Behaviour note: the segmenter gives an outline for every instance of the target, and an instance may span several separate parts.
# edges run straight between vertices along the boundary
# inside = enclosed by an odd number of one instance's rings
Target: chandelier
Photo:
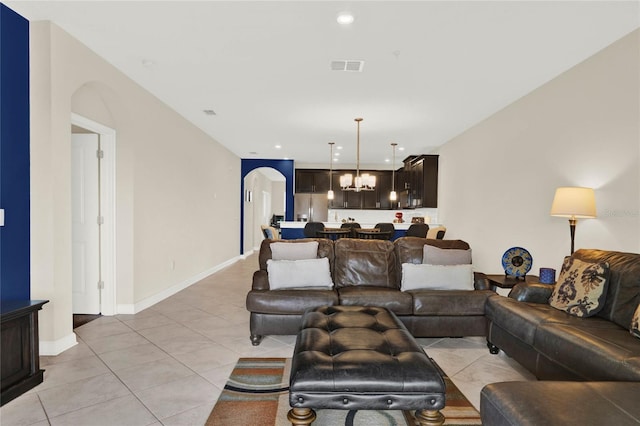
[[[355,118],[354,120],[357,124],[357,135],[356,158],[356,174],[355,178],[349,173],[340,176],[340,185],[343,191],[353,191],[357,192],[364,191],[372,191],[375,189],[376,181],[376,177],[367,173],[360,174],[360,123],[364,118]]]

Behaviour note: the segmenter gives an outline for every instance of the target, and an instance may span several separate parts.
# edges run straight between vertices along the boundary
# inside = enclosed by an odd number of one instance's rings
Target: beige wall
[[[239,255],[239,193],[240,159],[191,124],[58,27],[47,22],[31,22],[31,80],[32,298],[50,300],[40,315],[40,335],[45,353],[58,351],[73,344],[71,300],[70,117],[73,112],[116,130],[116,236],[117,270],[116,285],[117,305],[129,310],[148,305],[194,278],[234,259]]]
[[[440,149],[440,182],[439,217],[448,228],[447,237],[467,240],[473,248],[474,263],[477,269],[489,273],[502,273],[501,257],[505,250],[513,246],[528,248],[534,259],[533,272],[537,273],[540,267],[554,267],[559,270],[563,257],[569,254],[570,243],[568,219],[548,216],[556,186],[585,186],[595,188],[598,218],[578,221],[576,236],[576,248],[596,248],[640,252],[640,112],[639,108],[640,50],[640,31],[635,31],[447,143]]]

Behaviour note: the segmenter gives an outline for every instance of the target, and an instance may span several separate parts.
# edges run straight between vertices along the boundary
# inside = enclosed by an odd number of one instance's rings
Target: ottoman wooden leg
[[[415,414],[420,426],[441,426],[444,424],[445,418],[443,414],[438,410],[418,410]]]
[[[288,420],[292,423],[293,426],[308,426],[316,419],[316,415],[314,411],[310,408],[292,408],[287,415]]]

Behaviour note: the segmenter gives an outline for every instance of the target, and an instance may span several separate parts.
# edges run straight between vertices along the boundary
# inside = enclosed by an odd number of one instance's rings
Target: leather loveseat
[[[259,255],[259,269],[253,275],[252,288],[246,299],[246,306],[250,313],[251,342],[257,346],[265,335],[278,335],[297,334],[300,328],[302,316],[307,309],[323,306],[345,305],[386,307],[395,313],[415,337],[472,336],[486,336],[485,301],[494,293],[490,289],[490,285],[484,274],[473,273],[473,290],[419,290],[401,291],[402,263],[422,264],[424,246],[428,245],[442,249],[468,250],[470,245],[460,240],[441,240],[412,237],[403,237],[394,242],[382,240],[341,239],[334,241],[322,239],[278,240],[284,244],[297,244],[313,241],[318,241],[317,258],[327,258],[334,287],[330,289],[270,289],[267,263],[272,257],[271,243],[275,241],[266,239],[262,242]]]
[[[596,315],[588,317],[578,317],[552,307],[547,303],[555,286],[540,284],[519,284],[513,289],[508,298],[497,297],[487,301],[486,312],[488,323],[487,341],[515,359],[541,380],[593,380],[640,381],[640,339],[630,334],[631,319],[640,301],[640,254],[634,254],[581,248],[572,255],[576,258],[586,262],[608,262],[609,273],[604,306]]]
[[[592,425],[636,425],[640,422],[640,339],[630,333],[632,316],[640,303],[640,254],[584,249],[574,252],[573,257],[585,262],[607,262],[609,270],[603,308],[593,316],[578,317],[552,307],[548,302],[555,286],[540,284],[518,284],[507,297],[494,297],[487,300],[486,311],[488,322],[487,343],[494,354],[498,347],[544,381],[495,383],[485,386],[481,393],[481,414],[484,425],[564,425],[569,424]]]

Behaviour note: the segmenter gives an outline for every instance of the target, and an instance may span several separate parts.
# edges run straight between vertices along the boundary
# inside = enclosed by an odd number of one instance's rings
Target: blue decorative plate
[[[506,274],[511,276],[522,277],[526,275],[531,269],[533,260],[529,251],[521,247],[512,247],[505,252],[502,257],[502,265]]]

